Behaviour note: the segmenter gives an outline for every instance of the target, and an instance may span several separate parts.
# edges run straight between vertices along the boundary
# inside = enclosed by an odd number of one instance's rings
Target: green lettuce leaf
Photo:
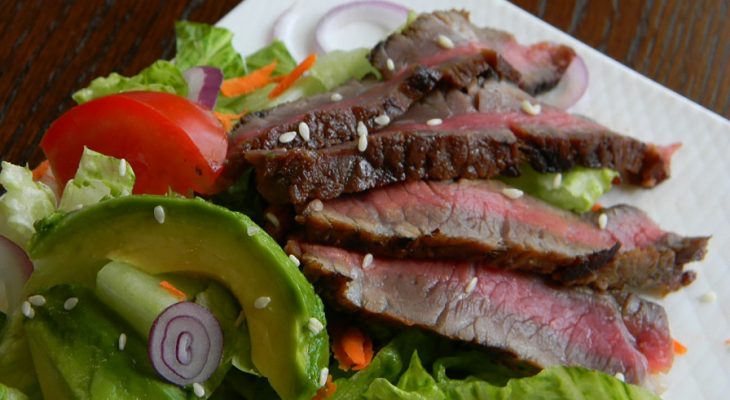
[[[19,391],[10,387],[0,384],[0,400],[27,400],[28,398],[26,395]]]
[[[296,67],[297,63],[282,41],[276,40],[269,45],[260,49],[254,53],[245,57],[244,63],[249,72],[263,67],[275,61],[278,63],[272,75],[276,76],[288,74]]]
[[[101,97],[108,95],[132,91],[151,91],[164,92],[176,94],[183,96],[187,96],[187,84],[182,74],[174,64],[168,61],[163,60],[159,60],[143,70],[138,74],[130,77],[125,77],[117,73],[113,73],[106,77],[100,77],[93,80],[89,86],[76,92],[72,95],[73,99],[79,104]]]
[[[175,64],[181,72],[196,66],[209,66],[221,69],[225,79],[244,75],[248,72],[241,56],[232,46],[233,33],[225,28],[221,28],[206,24],[183,21],[175,23],[176,39],[176,51]]]
[[[130,195],[135,181],[135,175],[130,165],[125,161],[96,152],[85,147],[75,177],[67,183],[62,195],[59,207],[60,211],[70,211],[78,207],[94,204],[104,199]]]
[[[33,362],[23,324],[24,318],[19,311],[9,317],[5,327],[0,332],[0,384],[7,385],[21,391],[32,399],[41,398],[40,387],[35,371]]]
[[[516,364],[510,360],[502,360],[497,356],[476,350],[461,351],[455,342],[411,330],[399,335],[377,353],[368,367],[348,377],[336,379],[337,390],[331,399],[405,400],[456,399],[470,400],[485,399],[531,399],[556,400],[563,399],[596,400],[611,399],[658,400],[657,396],[643,388],[627,384],[607,374],[578,367],[549,367],[538,373],[533,367]],[[411,362],[406,365],[407,358]]]
[[[611,189],[613,179],[617,177],[618,173],[607,168],[599,169],[593,169],[581,167],[576,167],[568,172],[560,174],[554,173],[539,173],[528,166],[521,168],[522,176],[515,178],[500,178],[505,182],[530,194],[558,207],[577,212],[585,212],[590,210],[600,197]]]
[[[355,79],[359,80],[370,74],[376,77],[380,78],[379,72],[372,66],[367,57],[371,49],[363,48],[346,51],[338,50],[327,53],[319,57],[316,63],[309,72],[309,76],[319,81],[326,91],[331,90],[351,79]]]
[[[35,232],[34,223],[54,212],[56,207],[56,199],[52,189],[43,183],[33,181],[31,170],[26,167],[17,166],[7,162],[2,162],[2,169],[0,173],[0,183],[7,192],[0,197],[0,233],[26,250],[30,239]]]

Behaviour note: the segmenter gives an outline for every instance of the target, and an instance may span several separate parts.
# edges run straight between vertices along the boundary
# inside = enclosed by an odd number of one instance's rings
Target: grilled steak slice
[[[526,360],[544,367],[554,365],[578,365],[614,374],[621,371],[631,383],[642,383],[649,373],[668,370],[672,362],[672,347],[666,317],[662,308],[635,297],[631,299],[632,308],[624,310],[614,297],[607,293],[600,294],[585,288],[553,288],[538,277],[511,271],[492,269],[486,263],[462,261],[416,261],[376,259],[363,268],[363,255],[332,247],[290,242],[286,249],[302,259],[305,273],[323,293],[344,308],[376,315],[410,326],[419,326],[449,337],[509,351]],[[660,349],[660,355],[643,350]]]
[[[590,283],[599,288],[619,288],[625,285],[662,294],[677,290],[692,283],[696,276],[695,271],[684,271],[684,265],[689,262],[702,260],[710,237],[685,237],[663,230],[642,211],[634,207],[622,205],[601,210],[607,217],[606,233],[622,246],[616,258],[606,266],[596,269],[591,269],[581,265],[576,268],[562,270],[554,276],[558,279],[571,284],[581,284]],[[585,219],[596,221],[600,213],[584,215]]]
[[[357,142],[352,142],[317,150],[301,149],[246,152],[245,157],[256,169],[259,190],[270,202],[299,204],[314,198],[328,199],[397,182],[425,179],[438,180],[461,178],[490,178],[500,174],[517,175],[520,163],[527,162],[539,172],[564,172],[578,165],[588,167],[607,167],[617,170],[627,182],[648,187],[668,178],[670,151],[615,133],[596,123],[545,105],[537,116],[522,111],[523,100],[536,105],[536,100],[513,86],[502,82],[488,81],[468,88],[465,94],[462,90],[436,91],[412,108],[406,115],[383,130],[368,136],[366,151],[359,151]],[[426,123],[435,118],[441,119],[441,124]]]
[[[598,228],[597,214],[590,213],[582,217],[526,195],[516,199],[507,198],[501,191],[509,186],[497,181],[478,181],[462,180],[458,182],[416,181],[388,186],[379,189],[322,202],[316,199],[303,209],[296,219],[303,227],[308,240],[370,252],[377,255],[400,258],[415,258],[482,259],[499,268],[524,270],[548,275],[567,285],[592,285],[600,289],[621,288],[627,284],[633,287],[665,293],[690,283],[694,277],[693,272],[683,272],[684,263],[702,258],[707,238],[685,238],[662,230],[642,212],[630,206],[617,206],[604,210],[609,222],[605,230]]]
[[[388,82],[370,81],[351,81],[335,91],[343,100],[332,101],[333,92],[321,94],[297,101],[283,104],[268,110],[252,113],[244,117],[232,132],[229,154],[236,155],[245,150],[254,149],[266,149],[280,147],[301,147],[318,148],[349,141],[357,137],[357,124],[361,121],[370,129],[376,129],[375,117],[385,114],[392,118],[399,116],[408,110],[412,103],[430,92],[443,75],[438,70],[417,66],[403,71],[396,77]],[[309,127],[310,139],[305,141],[299,134],[289,143],[282,143],[278,138],[284,133],[292,131],[297,132],[302,121]]]
[[[375,47],[370,54],[370,59],[374,66],[379,69],[386,78],[393,76],[403,68],[413,64],[431,65],[449,57],[470,55],[488,49],[497,53],[500,61],[494,65],[498,74],[516,83],[524,90],[532,94],[536,94],[550,89],[558,83],[566,69],[575,56],[575,52],[567,46],[544,43],[539,43],[528,47],[520,45],[512,35],[506,32],[488,28],[479,28],[470,23],[467,11],[438,11],[432,13],[422,14],[400,33],[394,33]],[[394,70],[388,68],[389,58],[393,62]],[[454,48],[448,48],[451,43]]]

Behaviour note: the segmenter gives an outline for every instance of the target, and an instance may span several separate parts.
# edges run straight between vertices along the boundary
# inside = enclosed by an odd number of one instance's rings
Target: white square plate
[[[688,266],[698,271],[698,279],[690,287],[661,300],[668,312],[673,336],[688,348],[687,354],[675,358],[674,367],[665,379],[668,389],[662,397],[667,400],[706,399],[730,399],[730,345],[724,344],[730,337],[730,185],[730,155],[730,122],[627,68],[604,55],[509,3],[496,0],[399,0],[405,5],[417,11],[456,8],[469,10],[475,23],[481,26],[490,26],[511,32],[524,44],[540,41],[554,41],[572,46],[585,60],[591,76],[588,91],[572,111],[586,115],[619,132],[659,144],[684,142],[684,146],[673,158],[672,179],[651,190],[621,190],[612,192],[603,203],[625,202],[642,208],[664,228],[684,235],[713,235],[705,261]],[[269,43],[276,18],[293,4],[293,0],[246,0],[221,20],[218,24],[235,32],[234,45],[242,54],[248,54]],[[287,43],[295,57],[301,59],[310,47],[318,19],[332,7],[346,1],[338,0],[305,0],[295,5],[295,35]],[[361,34],[350,33],[343,41],[370,46],[381,38],[363,29]],[[703,303],[698,298],[712,290],[718,295],[715,302]]]

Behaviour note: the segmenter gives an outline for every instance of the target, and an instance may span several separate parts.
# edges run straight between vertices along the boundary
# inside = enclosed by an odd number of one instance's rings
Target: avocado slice
[[[147,350],[143,339],[134,334],[132,328],[102,303],[87,289],[62,285],[53,288],[43,293],[47,301],[45,305],[37,308],[34,319],[26,319],[24,323],[36,370],[45,398],[62,399],[153,399],[182,400],[190,397],[188,392],[159,378],[154,371],[146,356]],[[64,310],[64,302],[71,297],[79,299],[77,307],[70,311]],[[124,351],[118,350],[117,345],[120,333],[129,334]]]
[[[193,274],[219,282],[228,288],[242,306],[250,334],[252,359],[257,371],[267,378],[279,396],[285,399],[309,399],[317,392],[321,370],[327,366],[329,356],[327,332],[312,333],[307,327],[310,317],[325,322],[323,304],[311,285],[278,245],[246,216],[198,199],[187,199],[159,196],[129,196],[105,201],[66,215],[54,215],[36,226],[37,232],[30,246],[30,254],[37,268],[26,285],[26,292],[30,293],[64,283],[78,283],[93,289],[97,271],[111,260],[126,262],[149,274],[176,273]],[[269,305],[260,309],[253,306],[260,297],[270,297]],[[164,223],[158,222],[153,211],[158,205],[164,209]]]

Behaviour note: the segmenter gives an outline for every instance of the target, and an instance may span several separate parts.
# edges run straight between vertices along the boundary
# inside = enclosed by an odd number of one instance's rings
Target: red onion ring
[[[183,75],[188,85],[188,99],[192,100],[205,107],[210,109],[214,109],[223,80],[223,74],[221,70],[215,67],[199,66],[186,70]]]
[[[223,350],[223,336],[219,323],[207,309],[197,304],[189,302],[180,302],[167,307],[157,318],[150,329],[148,344],[148,354],[154,368],[165,379],[175,384],[182,386],[206,381],[215,371],[219,366]]]
[[[571,62],[565,71],[559,83],[551,90],[537,97],[540,101],[562,109],[566,109],[572,106],[583,96],[587,89],[589,81],[589,74],[588,69],[584,61],[580,56],[576,55]]]
[[[328,44],[328,38],[342,36],[337,32],[341,27],[354,22],[368,22],[383,28],[384,34],[388,34],[405,23],[409,12],[409,9],[401,5],[382,0],[364,1],[360,0],[344,4],[333,8],[329,11],[319,20],[315,35],[317,50],[322,53],[325,53],[336,49],[335,46]]]
[[[19,307],[22,302],[23,296],[23,288],[25,283],[30,276],[33,270],[33,265],[25,251],[13,242],[0,234],[0,288],[4,292],[7,302],[7,311],[11,311]]]
[[[286,10],[279,15],[275,21],[271,33],[271,40],[278,39],[284,41],[289,37],[291,29],[298,16],[291,12],[297,3],[295,2],[286,9]]]

